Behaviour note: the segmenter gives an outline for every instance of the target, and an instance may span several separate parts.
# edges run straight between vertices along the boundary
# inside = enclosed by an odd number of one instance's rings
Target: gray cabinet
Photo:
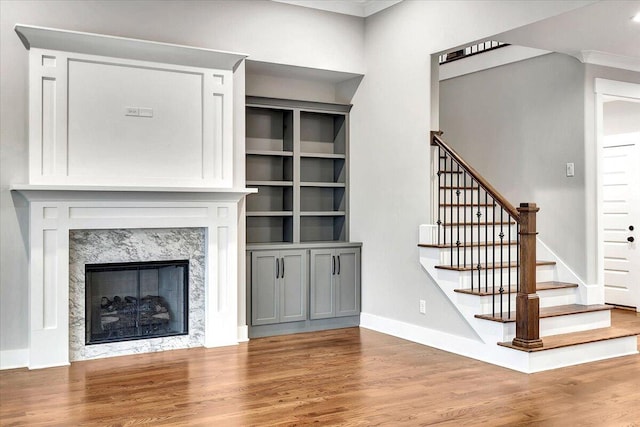
[[[263,325],[288,322],[303,321],[307,319],[308,298],[307,294],[308,286],[307,259],[305,250],[284,250],[280,251],[256,251],[252,253],[251,260],[251,325]]]
[[[360,309],[360,248],[338,248],[336,249],[311,249],[310,254],[310,319],[324,319],[328,318],[359,315]]]

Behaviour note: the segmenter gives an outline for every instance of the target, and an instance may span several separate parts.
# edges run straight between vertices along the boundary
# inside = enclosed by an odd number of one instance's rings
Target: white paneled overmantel
[[[247,56],[241,54],[117,37],[20,25],[14,27],[29,52],[29,140],[29,184],[64,185],[203,187],[232,188],[233,181],[233,68]]]
[[[243,333],[237,319],[238,305],[237,253],[238,249],[238,202],[248,192],[231,190],[214,192],[202,190],[153,188],[145,190],[130,188],[125,189],[42,186],[13,186],[14,191],[21,193],[29,204],[29,332],[29,368],[36,368],[69,364],[69,232],[73,230],[187,228],[205,228],[206,253],[204,303],[205,310],[204,345],[208,347],[237,344]]]
[[[250,192],[237,177],[235,154],[234,111],[244,111],[244,105],[234,105],[234,99],[244,99],[243,83],[234,88],[234,70],[247,55],[177,45],[21,25],[14,28],[29,52],[29,182],[11,187],[15,202],[29,204],[28,248],[29,254],[29,344],[27,365],[31,368],[65,365],[70,362],[70,346],[82,345],[83,313],[76,313],[77,301],[83,299],[83,281],[78,280],[82,266],[70,267],[70,232],[101,235],[97,230],[113,230],[110,236],[125,234],[165,236],[166,240],[153,247],[171,248],[175,259],[188,259],[189,243],[172,245],[170,235],[192,235],[183,230],[196,228],[204,240],[204,279],[189,297],[197,298],[198,314],[197,338],[188,341],[209,347],[235,344],[248,338],[246,324],[238,320],[239,296],[238,273],[244,251],[244,239],[238,239],[242,213],[240,200]],[[119,349],[135,353],[181,347],[177,342],[153,343],[148,340],[136,340]],[[134,239],[126,244],[131,248],[125,257],[152,256],[145,244]],[[104,254],[107,259],[117,258],[123,252],[110,241],[91,252]],[[91,350],[92,358],[118,354],[107,347]],[[138,259],[117,259],[108,262],[130,262]],[[70,273],[75,275],[70,288]]]

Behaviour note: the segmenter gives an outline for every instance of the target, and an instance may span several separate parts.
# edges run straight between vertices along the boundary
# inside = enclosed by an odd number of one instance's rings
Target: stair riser
[[[462,242],[466,241],[468,243],[481,241],[482,242],[487,241],[500,242],[500,233],[503,232],[503,241],[517,241],[517,231],[514,225],[508,226],[507,224],[501,225],[496,223],[495,227],[491,225],[487,226],[482,225],[480,226],[461,225],[443,226],[439,227],[440,231],[440,243],[447,243],[453,241],[454,243],[459,240]]]
[[[489,263],[506,263],[510,261],[515,262],[517,259],[517,250],[516,245],[503,245],[501,250],[500,246],[489,245],[470,248],[453,248],[441,249],[440,257],[442,265],[451,265],[452,260],[454,266],[463,265],[470,265],[473,257],[473,266],[479,262],[483,264],[488,260]]]
[[[479,275],[477,271],[463,271],[463,272],[438,269],[438,278],[442,278],[445,280],[450,280],[455,283],[457,289],[472,289],[472,281],[473,283],[473,288],[477,289],[479,284],[484,288],[486,283],[490,289],[494,282],[494,271],[490,270],[481,270]],[[509,283],[509,277],[513,285],[517,283],[516,273],[516,269],[512,267],[510,277],[507,268],[502,272],[495,270],[495,284],[496,288],[500,288],[500,280],[502,277],[502,284],[505,288]],[[548,266],[538,266],[536,273],[536,282],[543,282],[557,280],[554,276],[555,270],[553,265]],[[473,280],[471,278],[473,272]]]
[[[600,311],[567,315],[561,316],[542,318],[540,320],[540,337],[576,332],[609,327],[611,324],[609,310]],[[502,323],[483,319],[478,319],[480,327],[493,337],[507,341],[512,341],[516,333],[515,322]]]
[[[611,326],[610,310],[600,311],[545,318],[540,319],[540,337],[554,335],[588,330],[609,327]]]
[[[493,303],[493,296],[482,296],[460,293],[457,294],[457,303],[469,306],[473,308],[477,314],[492,314],[499,313],[501,309],[500,303],[502,302],[502,309],[505,313],[510,310],[515,311],[516,303],[516,293],[512,292],[510,296],[506,294],[501,295],[496,295],[495,302],[495,309]],[[575,288],[565,288],[561,289],[547,290],[537,291],[540,303],[540,308],[572,304],[576,304],[576,295]]]

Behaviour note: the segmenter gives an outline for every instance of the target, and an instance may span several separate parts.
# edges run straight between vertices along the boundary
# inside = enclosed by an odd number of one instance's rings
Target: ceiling
[[[493,39],[513,44],[563,53],[573,56],[584,62],[640,71],[640,23],[633,22],[631,18],[640,11],[640,0],[600,0],[556,16],[497,35]],[[402,0],[273,0],[280,2],[356,16],[364,18],[396,4]]]
[[[631,20],[634,15],[640,12],[640,0],[604,0],[534,23],[497,35],[494,39],[513,44],[564,53],[575,57],[584,62],[607,65],[640,71],[640,23]]]

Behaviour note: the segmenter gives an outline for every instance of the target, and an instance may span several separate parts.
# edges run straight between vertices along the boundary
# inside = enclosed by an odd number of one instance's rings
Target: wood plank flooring
[[[31,371],[20,369],[0,372],[0,425],[57,426],[99,425],[104,426],[174,425],[219,426],[306,425],[375,426],[460,425],[507,426],[530,425],[553,426],[640,426],[640,355],[631,356],[528,375],[473,360],[364,329],[349,328],[340,330],[258,339],[234,347],[180,350],[73,363],[72,366]],[[614,310],[614,323],[639,324],[640,319],[635,313]]]

